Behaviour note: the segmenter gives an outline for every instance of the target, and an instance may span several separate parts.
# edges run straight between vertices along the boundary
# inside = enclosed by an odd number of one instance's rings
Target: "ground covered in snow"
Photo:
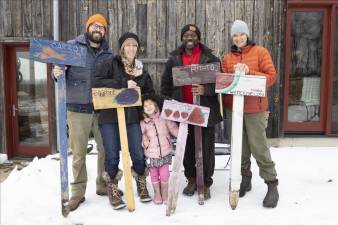
[[[89,179],[86,195],[86,201],[75,211],[70,213],[66,219],[61,216],[60,197],[59,161],[51,159],[56,156],[51,156],[41,159],[36,159],[28,166],[20,171],[14,170],[10,175],[1,185],[1,204],[0,225],[73,225],[78,224],[91,225],[132,224],[130,225],[145,224],[149,225],[170,224],[195,225],[199,224],[274,225],[278,224],[285,225],[329,225],[338,224],[338,148],[271,148],[273,159],[276,163],[276,167],[280,183],[279,187],[280,199],[278,206],[274,209],[267,209],[262,207],[262,201],[266,192],[266,186],[258,174],[258,168],[253,161],[253,188],[245,197],[240,199],[237,209],[232,211],[228,202],[228,186],[229,170],[225,166],[229,156],[216,156],[216,168],[214,178],[214,184],[211,189],[212,198],[202,206],[197,204],[197,196],[189,197],[184,196],[180,193],[176,213],[169,217],[165,216],[165,205],[156,205],[152,203],[141,204],[136,196],[136,210],[131,213],[126,209],[118,211],[113,210],[110,206],[107,198],[95,195],[96,155],[91,153],[87,157],[87,167]],[[185,183],[182,171],[181,182],[181,192]],[[148,186],[151,193],[150,181],[148,177]],[[123,189],[123,183],[118,185]]]

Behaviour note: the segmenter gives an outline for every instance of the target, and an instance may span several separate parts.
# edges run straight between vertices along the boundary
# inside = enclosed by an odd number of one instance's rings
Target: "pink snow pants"
[[[167,183],[169,179],[169,165],[167,164],[165,164],[160,167],[155,167],[149,168],[150,175],[152,183],[156,183],[160,181],[160,182],[165,183]]]

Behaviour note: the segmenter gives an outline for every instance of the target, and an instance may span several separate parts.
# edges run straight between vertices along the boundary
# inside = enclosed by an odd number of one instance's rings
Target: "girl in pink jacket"
[[[149,95],[143,97],[143,108],[144,118],[141,122],[142,138],[142,143],[144,150],[144,154],[146,158],[146,164],[149,169],[151,180],[154,190],[154,196],[153,200],[155,204],[167,203],[168,192],[169,166],[171,163],[172,157],[171,150],[172,152],[171,135],[177,138],[178,128],[175,122],[160,118],[160,101],[158,97],[159,96]]]

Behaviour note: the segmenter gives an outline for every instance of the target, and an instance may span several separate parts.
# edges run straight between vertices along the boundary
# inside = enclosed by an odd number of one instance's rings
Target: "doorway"
[[[285,89],[284,100],[284,132],[287,134],[321,134],[330,135],[334,134],[335,125],[334,121],[337,114],[334,103],[338,100],[334,90],[338,88],[331,84],[336,76],[332,66],[338,62],[331,57],[334,55],[333,50],[338,40],[333,38],[337,30],[334,25],[338,18],[336,15],[337,7],[325,5],[325,6],[316,5],[307,7],[304,5],[289,6],[287,14],[286,37]]]
[[[16,156],[45,156],[51,152],[51,123],[50,119],[51,111],[51,80],[48,72],[48,68],[47,64],[29,60],[29,50],[28,45],[9,45],[4,47],[4,69],[5,105],[6,131],[8,155],[11,157]]]

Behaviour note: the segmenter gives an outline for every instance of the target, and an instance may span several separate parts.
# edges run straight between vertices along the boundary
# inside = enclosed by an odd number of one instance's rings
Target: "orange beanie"
[[[106,20],[102,14],[95,14],[90,17],[89,18],[86,23],[86,30],[88,30],[89,26],[95,22],[101,23],[105,28],[106,32],[107,31],[108,25],[107,26],[107,22]]]

